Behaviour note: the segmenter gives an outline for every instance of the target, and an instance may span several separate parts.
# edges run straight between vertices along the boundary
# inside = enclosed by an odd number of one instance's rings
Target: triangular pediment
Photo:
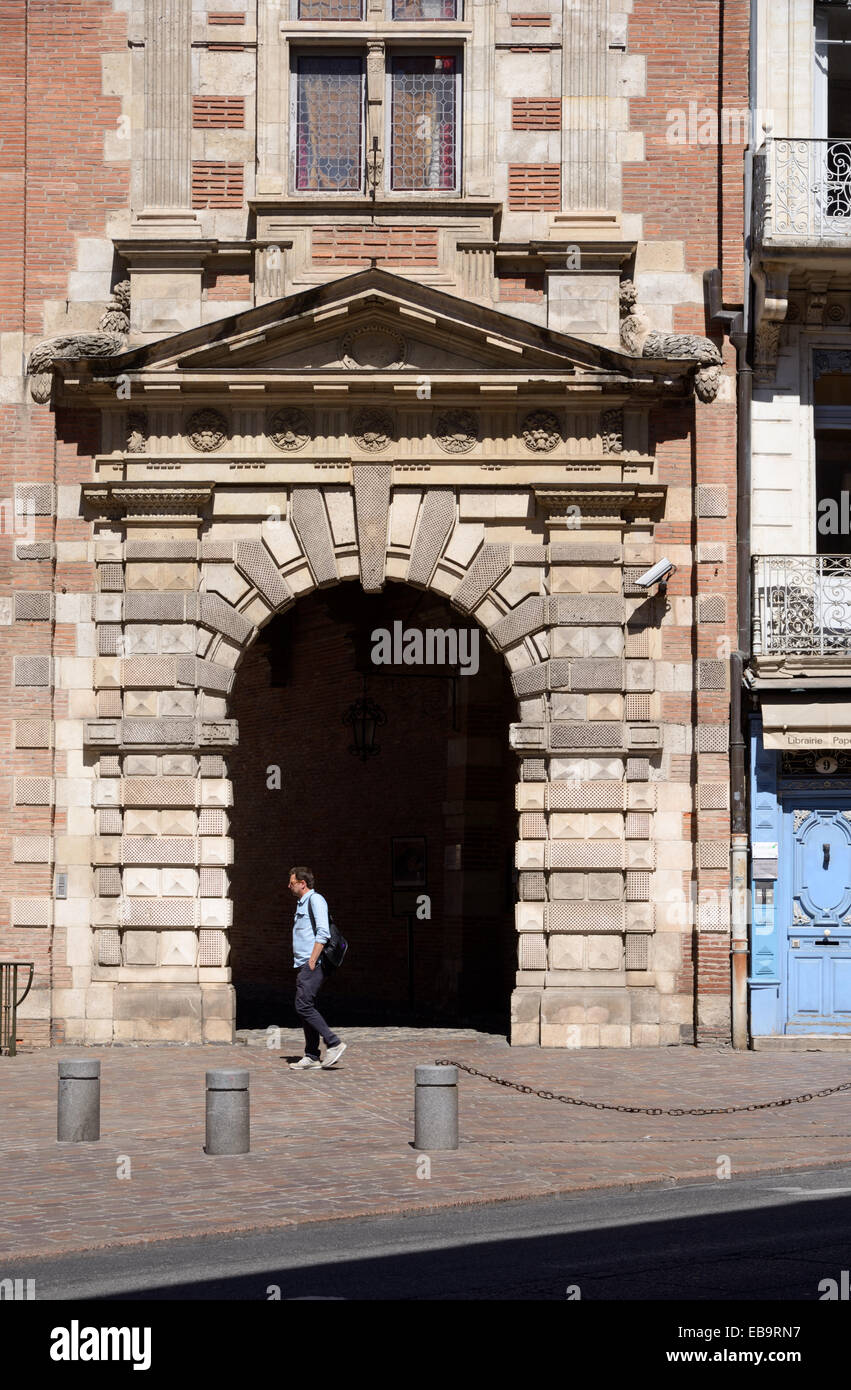
[[[473,378],[489,373],[582,375],[588,384],[647,377],[647,367],[625,354],[556,332],[385,271],[370,269],[140,347],[112,359],[115,370],[130,373],[246,374],[251,376],[329,373],[431,375],[444,373]]]

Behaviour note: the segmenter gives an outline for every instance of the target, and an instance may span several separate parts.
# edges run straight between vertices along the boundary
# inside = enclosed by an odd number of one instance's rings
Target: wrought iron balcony
[[[795,244],[818,241],[851,245],[851,139],[814,139],[768,138],[755,159],[754,180],[755,238],[758,243]]]
[[[753,563],[753,650],[755,655],[784,655],[849,657],[851,653],[851,555],[756,556]]]

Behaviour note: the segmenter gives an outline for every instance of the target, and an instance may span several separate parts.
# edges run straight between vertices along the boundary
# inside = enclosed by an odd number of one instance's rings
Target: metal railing
[[[26,997],[32,984],[34,968],[34,962],[0,962],[0,1055],[16,1056],[17,1009]],[[19,984],[18,977],[18,970],[25,970],[29,972],[27,983],[22,994],[18,997]]]
[[[786,237],[851,241],[851,139],[790,139],[767,138],[755,161],[754,179],[755,227],[757,241]]]
[[[851,656],[851,555],[755,556],[753,563],[753,654]]]

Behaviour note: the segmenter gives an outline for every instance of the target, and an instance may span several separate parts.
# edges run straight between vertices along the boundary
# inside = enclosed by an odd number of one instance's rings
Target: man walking
[[[313,890],[314,875],[308,868],[294,867],[290,872],[288,888],[298,900],[294,918],[293,937],[294,964],[297,972],[296,981],[295,1010],[303,1025],[305,1037],[305,1054],[297,1063],[290,1063],[291,1069],[302,1070],[334,1067],[347,1047],[330,1028],[316,1007],[316,999],[325,977],[319,959],[330,936],[328,907],[325,899]],[[326,1042],[325,1060],[320,1062],[319,1042],[321,1038]]]

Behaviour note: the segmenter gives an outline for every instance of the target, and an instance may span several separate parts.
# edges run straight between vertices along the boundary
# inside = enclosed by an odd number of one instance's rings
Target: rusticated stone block
[[[523,758],[520,762],[520,777],[523,782],[534,782],[545,781],[547,776],[547,767],[545,759],[529,758]]]
[[[548,621],[550,625],[572,626],[577,625],[621,625],[623,618],[623,603],[621,597],[614,595],[560,595],[546,600],[548,607]]]
[[[53,841],[49,835],[26,835],[13,837],[13,863],[39,863],[46,864],[52,862],[53,852]]]
[[[520,838],[526,840],[545,840],[547,836],[546,816],[542,813],[532,812],[525,812],[520,815]]]
[[[200,759],[200,774],[202,778],[224,778],[226,774],[225,761],[222,755],[214,754],[216,755],[203,755]]]
[[[547,845],[547,866],[552,869],[619,869],[623,867],[624,850],[623,843],[618,840],[587,841],[575,840],[560,841],[554,840]]]
[[[587,875],[587,898],[592,901],[621,901],[623,894],[623,876],[619,873],[594,872]]]
[[[507,572],[511,563],[511,548],[509,544],[484,544],[468,569],[464,578],[452,594],[451,599],[453,606],[467,613],[471,612],[482,600],[489,591]]]
[[[549,679],[549,663],[545,661],[522,669],[513,673],[511,679],[514,691],[517,696],[526,696],[544,693],[548,689]]]
[[[96,931],[96,957],[98,965],[107,966],[118,966],[122,965],[121,950],[121,939],[119,930],[108,928]]]
[[[647,970],[649,963],[649,939],[646,935],[627,932],[625,936],[625,957],[624,962],[626,970]],[[639,990],[636,994],[647,994],[648,990]],[[658,997],[654,997],[654,1003],[658,1009]]]
[[[649,814],[629,811],[625,819],[625,835],[626,839],[644,840],[650,838],[651,818]]]
[[[102,867],[95,871],[97,895],[101,897],[119,897],[121,893],[121,874],[120,869],[113,867]]]
[[[186,599],[194,600],[197,596],[184,594],[179,592],[157,592],[129,591],[124,598],[124,616],[126,621],[145,622],[182,622],[186,616]]]
[[[647,659],[650,655],[650,629],[644,626],[639,627],[628,627],[625,636],[625,656],[629,659]]]
[[[547,602],[544,598],[532,596],[524,600],[508,613],[494,622],[489,629],[489,637],[500,650],[518,642],[545,626],[547,621]]]
[[[192,899],[183,897],[155,899],[137,898],[126,899],[124,903],[124,925],[130,927],[193,927],[195,923],[197,903]]]
[[[727,663],[721,660],[698,660],[697,665],[697,689],[704,691],[724,691],[726,687]]]
[[[509,726],[509,736],[510,746],[517,751],[529,748],[543,749],[545,745],[545,729],[543,724],[534,724],[516,723]]]
[[[124,575],[123,564],[110,562],[98,565],[98,576],[99,588],[101,592],[121,592],[124,588]]]
[[[521,872],[518,876],[518,894],[521,901],[528,902],[542,901],[546,899],[546,875],[542,872]]]
[[[723,840],[715,841],[703,840],[698,842],[698,853],[697,857],[698,867],[704,869],[728,869],[730,860],[730,841]]]
[[[203,867],[200,871],[200,897],[224,897],[227,891],[227,876],[223,868]]]
[[[626,873],[626,895],[627,901],[648,901],[650,896],[651,876],[650,872],[637,872],[631,871]]]
[[[200,557],[203,562],[216,562],[229,563],[233,562],[233,550],[234,542],[230,540],[219,540],[203,539],[201,543],[201,552]]]
[[[699,518],[725,518],[728,514],[728,490],[726,485],[699,485],[696,490],[696,513]]]
[[[712,594],[698,597],[698,623],[726,623],[727,613],[726,599],[722,595]]]
[[[300,486],[293,489],[291,507],[292,523],[317,584],[321,586],[336,581],[338,577],[331,531],[322,495],[318,488]],[[242,563],[238,558],[237,565],[253,583],[255,579],[243,567]]]
[[[52,484],[15,484],[15,510],[16,516],[52,516],[54,509],[54,494]]]
[[[547,965],[546,937],[542,934],[524,933],[519,938],[518,962],[520,970],[545,970]]]
[[[651,695],[642,693],[630,693],[625,696],[624,705],[624,716],[627,721],[648,721],[651,717]]]
[[[653,692],[655,684],[655,671],[653,662],[646,660],[634,660],[630,659],[625,662],[625,687],[627,692]]]
[[[52,779],[40,777],[14,777],[14,805],[19,806],[51,805],[53,797],[53,786]]]
[[[264,599],[275,609],[282,607],[292,601],[293,595],[290,587],[280,574],[274,558],[261,542],[240,541],[235,548],[235,562],[237,568],[249,582],[253,584]]]
[[[514,544],[513,549],[513,564],[518,565],[544,565],[547,561],[547,546],[542,544]]]
[[[552,933],[561,932],[605,933],[622,931],[624,924],[624,904],[619,902],[584,901],[574,902],[565,901],[550,904],[547,910],[547,930]]]
[[[195,561],[198,555],[198,543],[194,540],[181,540],[165,537],[157,540],[142,540],[128,539],[125,549],[125,559],[135,561]]]
[[[378,592],[383,584],[390,508],[392,464],[353,464],[353,489],[361,568],[361,582],[365,592]]]
[[[50,591],[32,592],[25,592],[17,591],[14,596],[14,609],[15,621],[50,621],[53,611],[53,596]]]
[[[122,664],[122,685],[126,688],[137,688],[144,689],[174,687],[176,680],[176,658],[170,657],[137,656],[125,658]]]
[[[155,807],[162,806],[195,807],[198,795],[198,783],[194,778],[178,777],[135,777],[124,779],[122,786],[123,804],[129,807]]]
[[[453,490],[434,488],[427,491],[422,506],[409,564],[407,578],[409,583],[422,587],[428,585],[455,521],[455,495]]]
[[[624,790],[622,782],[612,781],[581,781],[571,780],[550,782],[547,789],[547,805],[550,810],[622,810],[624,805]]]
[[[98,654],[102,656],[112,656],[120,654],[122,650],[122,628],[120,624],[99,624],[97,631]]]
[[[47,748],[51,746],[52,725],[50,720],[15,720],[15,747],[19,749]]]
[[[581,872],[552,872],[549,880],[550,896],[553,901],[574,900],[584,900],[586,893],[586,874]]]
[[[729,737],[729,726],[725,724],[718,725],[700,724],[697,727],[697,751],[701,753],[722,753],[728,751]]]
[[[650,760],[646,757],[630,757],[626,759],[625,772],[626,781],[645,781],[649,780],[650,772]]]
[[[623,662],[619,660],[605,659],[592,659],[571,662],[570,689],[576,691],[619,691],[623,690],[624,673]]]
[[[619,723],[598,721],[571,724],[554,722],[548,726],[549,746],[551,750],[574,748],[607,748],[618,749],[623,746],[623,726]]]
[[[200,599],[200,620],[203,625],[224,634],[240,645],[246,644],[254,629],[254,625],[231,605],[216,594],[203,594]]]
[[[48,656],[15,656],[14,661],[14,687],[34,687],[43,688],[50,687],[52,683],[52,659]]]
[[[53,557],[54,547],[52,542],[43,541],[30,543],[17,541],[15,549],[15,559],[22,561],[30,560],[37,561],[50,561]]]
[[[700,810],[709,811],[726,810],[728,806],[728,784],[723,782],[698,782],[698,805]]]
[[[622,561],[622,546],[618,543],[603,541],[593,542],[577,541],[573,543],[553,542],[550,547],[550,556],[552,563],[585,565],[592,564],[617,565]]]
[[[49,927],[51,923],[52,900],[48,898],[12,898],[10,908],[10,926],[15,927]]]
[[[120,835],[122,831],[122,811],[117,808],[102,808],[97,811],[97,833],[102,836],[111,836]]]
[[[198,966],[219,967],[225,965],[225,957],[226,939],[225,934],[221,931],[203,929],[198,932]],[[207,1010],[207,1001],[205,997],[205,1014]]]
[[[190,745],[195,742],[197,730],[195,720],[188,718],[165,718],[135,719],[129,718],[121,721],[120,730],[120,738],[122,745],[128,746],[137,745],[148,746],[160,744],[165,746],[176,745]]]
[[[129,930],[125,933],[124,946],[125,964],[129,966],[136,965],[157,965],[157,954],[158,934],[154,931]]]

